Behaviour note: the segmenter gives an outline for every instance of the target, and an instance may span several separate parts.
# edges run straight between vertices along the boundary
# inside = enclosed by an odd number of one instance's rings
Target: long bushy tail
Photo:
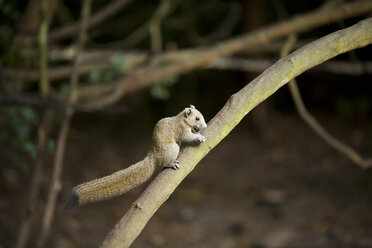
[[[77,205],[82,205],[90,202],[94,202],[103,200],[111,198],[125,193],[148,180],[154,172],[156,166],[154,161],[147,156],[145,159],[125,169],[116,172],[110,175],[87,182],[74,187],[70,194],[66,203],[65,207],[70,209]]]

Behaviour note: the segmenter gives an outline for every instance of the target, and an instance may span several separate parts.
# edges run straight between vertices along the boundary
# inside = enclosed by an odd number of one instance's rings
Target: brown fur
[[[191,105],[176,116],[162,119],[157,123],[154,129],[150,149],[145,159],[127,168],[114,173],[110,175],[81,184],[75,187],[72,191],[66,205],[72,207],[77,204],[82,205],[91,202],[99,201],[111,198],[118,195],[125,193],[148,180],[151,176],[157,167],[170,167],[174,169],[178,168],[179,164],[177,160],[181,143],[199,142],[205,142],[205,138],[197,132],[206,127],[203,115]]]

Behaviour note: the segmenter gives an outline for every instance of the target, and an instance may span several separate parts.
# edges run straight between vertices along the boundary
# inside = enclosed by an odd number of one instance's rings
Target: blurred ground
[[[249,116],[222,142],[204,159],[153,217],[132,247],[269,247],[372,247],[372,171],[362,171],[323,143],[299,118],[295,113],[275,113],[265,117],[267,125],[257,122],[256,111]],[[69,189],[81,182],[106,175],[135,162],[145,156],[149,145],[151,129],[139,129],[135,119],[130,123],[126,121],[115,123],[115,128],[88,119],[75,121],[69,141],[64,176],[64,191],[60,201],[61,205]],[[69,214],[64,213],[59,209],[50,247],[97,247],[103,240],[106,235],[144,188],[143,186],[125,195],[108,201],[88,205],[74,210]],[[372,130],[371,119],[343,117],[327,115],[319,118],[331,132],[349,143],[364,154],[371,154],[372,140]],[[11,247],[16,234],[20,211],[14,206],[23,204],[24,189],[17,188],[13,189],[5,185],[7,194],[2,194],[0,218],[1,228],[1,243],[4,247]]]

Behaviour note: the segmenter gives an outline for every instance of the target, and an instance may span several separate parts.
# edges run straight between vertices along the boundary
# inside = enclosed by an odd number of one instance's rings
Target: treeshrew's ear
[[[192,112],[190,108],[186,108],[184,112],[184,116],[187,117],[192,113],[190,112]]]
[[[190,108],[195,109],[195,106],[190,104],[189,107]]]

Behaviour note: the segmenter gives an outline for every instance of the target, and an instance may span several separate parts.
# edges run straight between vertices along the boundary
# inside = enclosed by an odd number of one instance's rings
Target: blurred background
[[[115,172],[140,160],[147,154],[153,127],[160,118],[175,115],[190,104],[196,105],[208,122],[221,109],[229,98],[278,60],[289,31],[256,43],[251,47],[246,45],[222,58],[217,54],[195,63],[207,51],[215,51],[218,46],[263,30],[270,25],[275,28],[279,22],[322,12],[326,17],[342,8],[361,9],[352,14],[314,25],[310,23],[296,30],[297,40],[294,49],[371,16],[371,1],[278,0],[206,1],[192,0],[132,1],[128,0],[92,1],[33,0],[0,1],[0,193],[0,248],[19,247],[97,247],[144,189],[147,183],[124,195],[104,202],[90,204],[67,212],[62,207],[69,191],[77,184]],[[372,247],[372,172],[331,147],[308,126],[296,111],[290,92],[286,85],[247,115],[239,125],[215,148],[206,156],[151,219],[131,247]],[[330,134],[354,149],[364,157],[372,156],[372,49],[370,45],[339,56],[300,75],[297,80],[303,100],[309,111]],[[79,24],[84,3],[92,8],[84,29]],[[71,83],[76,72],[80,74],[78,87]],[[82,42],[81,33],[86,33],[86,41]],[[63,128],[68,132],[61,135]]]

